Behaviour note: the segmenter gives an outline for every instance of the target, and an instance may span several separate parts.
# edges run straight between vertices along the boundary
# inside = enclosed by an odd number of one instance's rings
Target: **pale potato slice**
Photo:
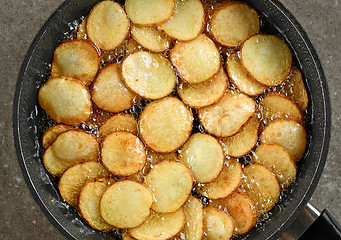
[[[144,146],[141,140],[135,135],[131,133],[122,131],[120,132],[114,132],[107,136],[104,140],[102,144],[101,153],[101,157],[103,165],[113,174],[119,176],[128,176],[133,174],[137,172],[142,169],[146,161],[146,151]]]
[[[43,148],[46,148],[55,141],[58,135],[71,129],[73,127],[66,125],[62,124],[58,124],[52,126],[45,131],[42,138],[42,144]]]
[[[279,198],[280,194],[280,186],[277,178],[269,169],[262,165],[256,163],[247,166],[243,170],[244,177],[242,180],[242,188],[245,192],[255,204],[258,212],[263,213],[271,210],[275,205]]]
[[[182,146],[188,139],[191,133],[193,124],[193,114],[178,98],[172,97],[167,97],[148,104],[141,113],[138,125],[140,135],[144,142],[146,144],[155,151],[160,152],[173,152]]]
[[[82,40],[69,40],[71,41],[66,41],[57,46],[54,53],[51,70],[51,77],[63,77],[65,76],[74,78],[79,80],[87,85],[91,84],[98,71],[100,63],[99,55],[96,49],[90,42]]]
[[[77,30],[76,37],[79,40],[87,40],[88,36],[87,38],[86,28],[86,24],[87,18],[86,16],[80,25],[79,25]]]
[[[203,184],[199,184],[197,188],[198,193],[211,199],[218,199],[226,197],[236,190],[239,186],[241,181],[242,173],[242,166],[237,160],[233,159],[227,159],[222,171],[216,179],[211,182]]]
[[[203,235],[203,221],[204,215],[203,206],[200,200],[194,196],[190,196],[187,201],[184,205],[183,207],[185,215],[185,223],[182,231],[185,237],[185,239],[197,240],[201,240]]]
[[[124,113],[119,113],[114,115],[107,120],[105,122],[99,129],[99,133],[102,138],[106,137],[106,136],[115,131],[125,131],[130,132],[136,135],[137,135],[138,131],[137,130],[137,122],[135,118],[132,115]]]
[[[77,125],[86,121],[90,117],[92,110],[92,105],[88,88],[84,84],[77,80],[69,77],[54,77],[56,78],[51,78],[39,89],[38,96],[39,103],[40,105],[51,119],[58,123],[63,123],[69,125]]]
[[[204,234],[203,239],[208,240],[226,240],[231,239],[234,229],[234,223],[231,217],[225,212],[212,207],[206,207],[204,210],[205,214],[204,219]]]
[[[125,9],[129,18],[132,22],[136,24],[149,25],[158,25],[168,20],[172,15],[174,11],[175,5],[173,0],[125,0]]]
[[[246,40],[242,46],[241,51],[241,59],[242,63],[249,73],[258,81],[262,84],[269,86],[273,86],[281,84],[288,76],[290,72],[292,65],[292,55],[290,50],[286,43],[280,38],[276,36],[272,35],[258,34]]]
[[[128,87],[133,91],[139,95],[145,98],[150,99],[157,99],[162,98],[168,95],[172,92],[176,85],[177,77],[175,72],[170,62],[166,58],[161,55],[143,51],[131,54],[123,61],[122,70],[122,75],[125,82]]]
[[[171,160],[164,160],[154,166],[145,178],[145,184],[150,187],[154,195],[154,201],[152,207],[153,210],[158,212],[165,213],[173,212],[180,208],[186,201],[190,194],[192,189],[192,176],[190,172],[185,165],[179,162]]]
[[[251,96],[255,96],[263,93],[267,88],[267,87],[261,84],[257,81],[249,74],[240,61],[238,54],[238,52],[236,52],[229,55],[226,61],[226,69],[231,80],[234,85],[241,91],[246,94]]]
[[[221,100],[215,104],[198,110],[199,119],[205,130],[214,135],[218,137],[228,137],[236,134],[255,112],[256,108],[256,104],[253,99],[241,93],[237,93],[227,92]]]
[[[250,119],[242,128],[238,133],[230,137],[222,138],[218,139],[221,144],[223,148],[225,155],[227,155],[233,157],[241,157],[245,155],[251,151],[255,146],[257,144],[258,138],[258,133],[259,125],[260,121],[256,115],[253,115]]]
[[[190,170],[195,180],[200,183],[204,183],[209,182],[217,178],[223,167],[225,158],[222,148],[218,141],[213,137],[207,134],[201,133],[194,133],[189,139],[182,147],[179,152],[179,160],[184,163],[186,167]]]
[[[213,104],[219,101],[224,95],[228,83],[228,79],[226,74],[222,67],[217,74],[216,74],[208,80],[204,82],[197,84],[192,84],[180,83],[177,88],[178,95],[182,99],[185,104],[193,108],[199,108],[208,106]]]
[[[261,134],[260,139],[261,143],[276,144],[282,146],[289,154],[295,162],[299,161],[302,158],[306,148],[307,142],[307,134],[303,126],[297,122],[290,120],[279,120],[272,122],[264,128]]]
[[[80,193],[79,198],[78,210],[83,219],[93,228],[100,231],[110,231],[114,229],[113,226],[105,222],[101,216],[99,207],[101,197],[109,186],[113,184],[115,180],[111,178],[101,178],[92,180],[84,184]]]
[[[96,44],[100,48],[104,50],[110,50],[114,49],[120,45],[124,40],[127,36],[129,31],[129,21],[123,8],[117,3],[113,1],[102,1],[95,5],[92,9],[87,18],[86,29],[87,34],[90,40]]]
[[[215,40],[219,43],[224,46],[230,47],[234,47],[238,46],[250,37],[256,34],[260,31],[260,19],[258,14],[252,7],[245,3],[240,1],[234,1],[230,2],[219,8],[214,12],[211,19],[209,23],[210,32]]]
[[[150,208],[152,204],[153,200],[153,196],[150,190],[145,186],[143,184],[128,180],[122,180],[124,181],[119,181],[110,186],[104,193],[100,201],[100,211],[101,215],[106,222],[116,227],[121,228],[132,228],[138,226],[144,222],[145,222],[150,214]]]
[[[185,217],[184,212],[182,208],[181,208],[176,211],[171,213],[162,213],[152,212],[149,216],[146,221],[139,226],[134,228],[128,229],[129,234],[135,238],[141,240],[164,240],[169,239],[173,237],[180,232],[183,226],[185,221]]]
[[[175,0],[175,9],[174,13],[170,19],[166,22],[159,26],[158,28],[165,31],[169,36],[176,39],[180,41],[186,41],[191,40],[195,38],[202,32],[204,19],[205,14],[203,5],[200,0]]]
[[[125,110],[129,108],[134,105],[137,95],[133,92],[128,89],[123,82],[121,75],[121,70],[118,64],[114,63],[107,66],[101,69],[94,82],[92,86],[92,99],[95,104],[100,108],[106,111],[111,112],[120,112]]]
[[[221,65],[221,61],[220,54],[218,50],[212,40],[204,34],[200,34],[198,37],[190,41],[184,42],[177,42],[171,51],[170,57],[171,61],[176,68],[178,73],[183,80],[190,84],[195,84],[200,83],[207,80],[216,74],[219,70]]]
[[[107,177],[111,174],[98,162],[91,161],[87,162],[74,165],[65,171],[60,178],[58,185],[59,191],[61,196],[67,203],[73,207],[75,207],[78,205],[78,201],[79,195],[83,185],[89,180],[102,177]]]

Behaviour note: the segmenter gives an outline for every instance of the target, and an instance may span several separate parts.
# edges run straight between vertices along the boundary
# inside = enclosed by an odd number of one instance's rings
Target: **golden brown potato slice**
[[[176,43],[171,52],[170,57],[171,61],[176,68],[178,73],[183,80],[190,84],[195,84],[200,83],[209,79],[219,71],[221,65],[221,61],[220,54],[218,50],[212,40],[204,34],[200,34],[198,37],[190,41],[184,42],[180,42]]]
[[[276,36],[263,34],[259,34],[250,38],[242,44],[241,53],[241,59],[242,63],[249,73],[258,81],[262,84],[269,86],[273,86],[281,84],[288,76],[290,72],[292,65],[292,55],[290,49],[282,39]]]
[[[157,99],[162,98],[168,95],[172,92],[176,85],[177,77],[175,72],[170,62],[166,58],[159,54],[156,54],[144,51],[131,54],[123,61],[122,70],[122,75],[125,82],[128,87],[133,91],[139,95],[145,98],[150,99]]]
[[[259,118],[255,115],[253,115],[250,119],[242,128],[238,133],[230,137],[222,138],[219,139],[219,141],[223,147],[224,153],[229,156],[236,157],[241,157],[245,155],[251,151],[255,146],[258,140]]]
[[[129,18],[132,22],[136,24],[149,25],[158,25],[168,20],[172,15],[174,11],[175,5],[173,0],[125,0],[125,9]]]
[[[273,122],[272,122],[264,128],[260,138],[261,143],[276,144],[282,146],[289,154],[295,162],[299,161],[303,156],[307,143],[307,135],[305,130],[303,126],[297,122],[290,120],[278,120]]]
[[[164,160],[154,166],[145,178],[145,184],[150,187],[154,195],[154,201],[152,207],[153,210],[158,212],[165,213],[173,212],[180,208],[186,201],[190,194],[192,189],[192,176],[190,172],[185,165],[179,162],[171,160]]]
[[[205,15],[204,8],[200,0],[175,0],[175,9],[174,13],[170,19],[166,22],[159,26],[159,29],[163,30],[171,37],[176,39],[180,41],[186,41],[191,40],[198,36],[202,32],[203,28],[204,17]]]
[[[198,110],[199,119],[205,130],[214,135],[218,137],[228,137],[236,134],[255,112],[256,108],[256,104],[253,99],[241,93],[237,93],[227,92],[221,100],[215,104]]]
[[[77,80],[69,77],[54,77],[56,78],[51,78],[39,89],[38,96],[40,106],[44,109],[47,114],[53,120],[58,123],[63,123],[74,126],[84,122],[90,117],[92,110],[92,105],[88,88],[84,84]]]
[[[179,160],[184,163],[186,167],[190,170],[195,180],[200,183],[204,183],[209,182],[217,178],[219,174],[222,170],[225,158],[222,148],[218,141],[213,137],[207,134],[201,133],[196,133],[189,138],[189,139],[182,147],[179,152]]]
[[[79,196],[79,200],[78,209],[83,219],[93,228],[100,231],[110,231],[114,229],[114,227],[105,222],[101,216],[99,206],[100,200],[107,188],[115,182],[115,180],[111,178],[100,178],[98,179],[91,180],[84,184],[81,191]]]
[[[242,168],[241,164],[234,159],[227,159],[222,171],[216,179],[211,182],[203,184],[199,184],[197,188],[198,192],[199,193],[211,199],[216,199],[225,198],[237,189],[240,184],[242,175]]]
[[[140,183],[133,181],[128,180],[124,180],[115,183],[108,188],[104,193],[100,201],[100,211],[101,215],[106,222],[116,227],[121,228],[132,228],[140,225],[147,219],[150,214],[150,208],[152,204],[153,200],[153,196],[151,192],[147,187]]]
[[[178,85],[177,89],[179,96],[183,101],[187,105],[193,108],[199,108],[208,106],[213,104],[219,101],[224,95],[227,86],[228,78],[222,67],[219,72],[208,80],[204,82],[197,84],[190,84],[182,83]]]
[[[197,240],[201,240],[203,235],[203,221],[204,215],[203,206],[200,200],[199,199],[192,196],[190,196],[185,204],[183,208],[184,209],[185,217],[185,222],[184,227],[182,231],[185,237],[185,239]]]
[[[204,210],[205,214],[204,219],[204,234],[203,239],[208,240],[226,240],[231,239],[234,229],[234,223],[231,217],[225,212],[212,207],[206,207]]]
[[[257,164],[252,164],[244,168],[243,173],[245,177],[242,180],[242,187],[243,189],[253,202],[254,202],[258,212],[263,213],[271,210],[278,200],[280,195],[280,186],[278,180],[274,174],[270,170],[264,166],[256,163]]]
[[[132,115],[124,113],[118,113],[109,118],[99,129],[99,133],[102,138],[106,137],[106,136],[115,131],[125,131],[130,132],[136,135],[137,135],[138,131],[137,130],[137,122],[135,118]]]
[[[140,115],[140,119],[138,124],[140,135],[144,142],[146,144],[155,151],[160,152],[173,152],[182,146],[188,139],[192,131],[193,119],[193,114],[178,98],[172,97],[168,97],[149,103]]]
[[[69,204],[73,207],[75,207],[78,205],[78,201],[79,195],[83,185],[89,180],[102,177],[107,177],[111,174],[98,162],[91,161],[87,162],[74,165],[65,171],[60,178],[58,185],[59,191],[63,199]]]
[[[74,78],[79,80],[88,85],[92,82],[97,73],[100,64],[99,55],[96,49],[90,42],[82,40],[70,40],[62,43],[55,49],[52,63],[51,72],[51,77],[63,77],[65,76]]]
[[[42,144],[43,148],[46,148],[55,141],[58,135],[71,129],[73,127],[66,125],[62,124],[58,124],[52,126],[44,132],[42,139]]]
[[[251,96],[255,96],[263,93],[267,88],[267,87],[261,84],[255,80],[253,78],[247,71],[242,64],[238,56],[238,52],[234,53],[233,53],[229,56],[228,57],[226,61],[226,69],[231,80],[234,85],[241,91],[246,94]]]
[[[79,40],[87,40],[88,36],[87,38],[86,27],[86,25],[87,17],[85,17],[81,24],[78,27],[76,37]]]
[[[139,226],[134,228],[128,229],[129,234],[135,238],[141,240],[164,240],[169,239],[173,237],[180,232],[183,226],[185,221],[185,217],[184,212],[182,208],[181,208],[176,211],[171,213],[162,213],[152,212],[149,216],[146,221]]]
[[[92,99],[95,104],[100,108],[106,111],[111,112],[120,112],[125,110],[129,108],[134,105],[137,95],[128,89],[123,82],[121,75],[121,70],[118,64],[114,63],[106,66],[100,71],[94,82],[92,86]]]
[[[91,41],[95,43],[98,47],[104,50],[110,50],[114,49],[122,43],[128,34],[129,30],[129,21],[123,8],[117,3],[113,1],[102,1],[97,4],[92,9],[88,16],[86,26],[86,31],[88,36]]]
[[[250,6],[243,2],[238,1],[230,2],[219,8],[214,12],[211,19],[209,23],[211,33],[214,39],[222,45],[229,47],[234,47],[238,46],[250,37],[258,33],[260,29],[260,20],[257,12]]]
[[[123,132],[114,132],[107,136],[103,142],[101,150],[101,157],[103,165],[113,174],[119,176],[128,176],[133,174],[137,172],[142,169],[145,163],[146,159],[146,151],[144,146],[141,140],[135,135],[131,133],[121,131]]]

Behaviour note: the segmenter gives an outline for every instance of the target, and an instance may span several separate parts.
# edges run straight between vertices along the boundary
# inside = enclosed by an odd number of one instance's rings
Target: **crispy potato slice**
[[[158,25],[166,21],[173,15],[175,4],[173,0],[125,0],[125,9],[129,18],[132,22],[136,24],[149,25]]]
[[[194,133],[189,139],[182,147],[179,152],[179,160],[184,163],[186,167],[190,170],[195,180],[200,183],[204,183],[209,182],[217,178],[223,167],[225,158],[222,148],[218,141],[213,137],[207,134],[201,133]]]
[[[60,178],[58,185],[59,191],[63,199],[69,204],[73,207],[75,207],[78,205],[78,201],[79,195],[83,185],[89,180],[102,177],[107,177],[111,174],[98,162],[90,161],[88,162],[80,163],[72,166],[65,171]]]
[[[125,131],[130,132],[136,135],[137,135],[138,131],[137,130],[137,122],[135,118],[132,115],[124,113],[118,113],[109,118],[99,129],[99,133],[102,138],[106,137],[106,136],[115,131]]]
[[[185,239],[198,240],[202,239],[203,233],[203,221],[204,215],[203,206],[200,200],[194,196],[190,196],[185,204],[183,208],[184,209],[185,217],[185,222],[184,227],[182,231],[184,233]]]
[[[125,82],[128,87],[133,91],[139,95],[145,98],[150,99],[157,99],[162,98],[168,95],[172,92],[176,85],[177,77],[175,72],[170,62],[166,58],[159,54],[156,54],[144,51],[131,54],[123,61],[122,70],[122,75]]]
[[[280,194],[280,186],[278,180],[274,174],[270,170],[264,166],[256,163],[249,165],[243,169],[244,178],[242,180],[242,188],[250,198],[254,202],[258,212],[263,213],[271,210],[275,205],[279,198]]]
[[[51,78],[39,89],[38,96],[40,106],[44,109],[47,114],[53,120],[58,123],[63,123],[69,125],[77,125],[86,121],[90,117],[92,110],[92,105],[89,91],[85,85],[79,81],[75,79],[68,77],[54,77],[56,78]]]
[[[86,26],[86,31],[88,36],[91,41],[95,43],[98,47],[104,50],[110,50],[114,49],[120,45],[124,40],[127,36],[129,31],[129,21],[123,8],[117,3],[113,1],[102,1],[95,5],[92,9],[88,16]]]
[[[87,18],[86,16],[80,25],[79,25],[77,30],[76,37],[79,40],[87,40],[88,36],[87,38],[86,25]]]
[[[208,240],[227,240],[231,238],[233,234],[234,228],[234,223],[231,217],[225,212],[212,207],[206,207],[204,210],[205,214],[204,219],[204,234],[203,239]]]
[[[213,104],[219,101],[224,95],[225,91],[227,87],[228,79],[226,74],[222,67],[217,74],[216,74],[208,80],[204,82],[197,84],[190,84],[182,83],[178,85],[177,90],[179,96],[183,101],[187,105],[193,108],[199,108],[208,106]]]
[[[180,232],[183,226],[185,221],[185,217],[184,212],[182,208],[181,208],[176,211],[171,213],[162,213],[152,212],[149,216],[146,221],[139,226],[134,228],[128,229],[129,234],[135,238],[141,240],[164,240],[169,239],[173,237]]]
[[[276,36],[272,35],[259,34],[252,37],[245,41],[241,48],[241,59],[242,63],[249,73],[258,81],[262,84],[269,86],[273,86],[281,84],[288,76],[290,72],[292,65],[292,55],[290,50],[286,43],[280,38]]]
[[[227,159],[222,171],[216,179],[211,182],[203,184],[199,184],[197,188],[197,192],[211,199],[216,199],[225,198],[237,189],[240,184],[242,175],[242,167],[240,163],[234,159]]]
[[[228,137],[236,134],[255,112],[256,108],[256,104],[253,99],[241,93],[237,93],[227,92],[221,100],[215,104],[198,110],[199,119],[205,130],[214,135],[218,137]]]
[[[212,40],[204,34],[200,34],[198,37],[190,41],[184,42],[177,42],[171,51],[170,57],[171,61],[176,68],[178,73],[183,80],[190,84],[195,84],[200,83],[207,80],[216,74],[219,70],[221,65],[221,61],[220,54],[218,50]]]
[[[182,146],[188,139],[191,133],[193,124],[193,114],[178,98],[172,97],[168,97],[149,103],[144,109],[140,115],[140,119],[138,124],[140,135],[144,142],[146,144],[155,151],[160,152],[173,152]]]
[[[279,120],[272,122],[266,126],[261,134],[260,139],[261,143],[277,144],[283,147],[289,154],[295,162],[299,161],[303,156],[307,143],[307,135],[305,130],[303,126],[296,121],[288,120]]]
[[[175,9],[174,13],[170,19],[166,22],[159,26],[158,28],[165,31],[167,35],[180,41],[186,41],[191,40],[195,38],[202,32],[204,19],[205,14],[203,5],[200,0],[175,0]]]
[[[226,61],[226,69],[231,80],[234,85],[241,91],[246,94],[251,96],[255,96],[263,93],[267,88],[267,87],[261,84],[257,81],[249,74],[240,61],[237,51],[236,53],[233,53],[229,56],[228,57]]]
[[[154,201],[152,207],[153,210],[158,212],[165,213],[173,212],[180,208],[186,201],[190,194],[192,189],[192,176],[190,172],[185,165],[179,162],[171,160],[164,160],[154,166],[145,178],[145,184],[151,188],[154,195]]]
[[[250,37],[256,34],[260,31],[260,19],[258,14],[252,7],[247,4],[243,2],[238,1],[230,2],[219,8],[214,12],[211,19],[209,23],[211,33],[214,39],[222,45],[229,47],[234,47],[238,46]]]
[[[138,226],[143,223],[147,219],[150,214],[150,208],[152,204],[153,200],[153,196],[151,192],[147,187],[140,183],[133,181],[128,180],[124,180],[115,183],[108,188],[104,193],[100,201],[100,211],[101,215],[106,222],[116,227],[121,228],[132,228]]]
[[[141,140],[135,135],[131,133],[127,132],[113,132],[105,138],[102,144],[101,153],[101,157],[103,165],[113,174],[119,176],[128,176],[133,174],[137,172],[142,169],[146,161],[146,151],[144,146]]]
[[[42,138],[42,144],[43,148],[46,148],[55,141],[58,135],[71,129],[73,127],[66,125],[62,124],[58,124],[52,126],[45,131]]]
[[[78,209],[80,214],[85,221],[93,228],[100,231],[110,231],[114,229],[113,226],[105,222],[101,216],[99,207],[101,197],[109,186],[113,184],[115,180],[111,178],[100,178],[98,179],[91,180],[84,184],[80,192],[79,199]]]
[[[92,99],[95,104],[100,108],[106,111],[111,112],[120,112],[125,110],[129,108],[134,105],[137,95],[133,92],[128,89],[123,82],[121,75],[121,70],[118,64],[114,63],[107,66],[101,69],[92,86]]]

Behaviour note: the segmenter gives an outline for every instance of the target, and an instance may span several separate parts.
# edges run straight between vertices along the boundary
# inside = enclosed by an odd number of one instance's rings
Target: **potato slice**
[[[134,105],[137,95],[128,89],[123,82],[121,75],[121,70],[118,64],[114,63],[106,66],[100,71],[94,82],[92,86],[92,99],[95,104],[100,108],[106,111],[111,112],[120,112],[125,110],[129,108]]]
[[[145,107],[140,116],[140,119],[138,124],[140,135],[144,142],[146,144],[155,151],[160,152],[173,152],[182,146],[188,139],[191,133],[193,124],[193,114],[178,98],[172,97],[168,97],[150,103]]]
[[[166,58],[161,55],[143,51],[131,54],[123,61],[122,70],[122,75],[125,82],[128,87],[133,91],[139,95],[145,98],[150,99],[157,99],[162,98],[168,95],[172,92],[176,85],[177,77],[175,72],[170,62]]]
[[[200,34],[197,38],[187,42],[180,42],[176,43],[171,52],[170,57],[171,61],[176,68],[178,73],[183,80],[190,84],[195,84],[200,83],[207,80],[216,74],[219,70],[221,65],[221,61],[220,54],[218,50],[212,40],[204,34]]]
[[[85,85],[79,81],[75,79],[68,77],[54,77],[56,78],[51,78],[39,89],[38,96],[40,106],[44,109],[47,114],[53,120],[58,123],[63,123],[69,125],[77,125],[86,121],[90,117],[92,110],[92,105],[89,91]]]
[[[205,130],[214,135],[218,137],[228,137],[236,134],[255,112],[256,108],[256,104],[253,99],[241,93],[237,93],[227,92],[221,100],[215,104],[198,110],[199,119]]]
[[[273,122],[272,122],[264,128],[260,138],[261,143],[277,144],[283,147],[289,154],[295,162],[299,161],[303,156],[307,143],[307,135],[305,130],[303,126],[297,122],[290,120],[278,120]]]
[[[81,24],[78,27],[76,37],[79,40],[87,40],[88,36],[87,38],[86,25],[87,17],[85,17]]]
[[[62,124],[58,124],[52,126],[45,131],[42,138],[42,144],[43,148],[46,148],[55,141],[58,135],[71,129],[73,127],[66,125]]]
[[[98,47],[104,50],[110,50],[114,49],[120,45],[124,40],[127,36],[129,31],[129,22],[125,12],[121,6],[117,3],[113,1],[102,1],[95,5],[92,9],[88,16],[86,27],[86,31],[88,36],[91,41],[95,43]]]
[[[238,1],[230,2],[219,8],[214,12],[211,19],[209,23],[210,31],[214,39],[222,45],[229,47],[234,47],[238,46],[246,40],[260,31],[260,19],[257,12],[253,8],[247,4],[243,2]]]
[[[63,199],[69,204],[73,207],[75,207],[78,205],[78,201],[79,195],[83,185],[89,180],[102,177],[107,177],[111,174],[98,162],[89,161],[89,162],[82,163],[74,165],[65,171],[60,178],[58,185],[59,191]]]
[[[263,34],[259,34],[250,38],[242,44],[241,53],[241,59],[242,63],[250,74],[258,81],[262,84],[269,86],[273,86],[281,84],[288,76],[290,72],[292,64],[292,55],[290,49],[282,39],[276,36]]]
[[[141,140],[135,135],[131,133],[127,132],[113,132],[105,138],[102,144],[101,153],[102,163],[109,171],[115,175],[120,176],[128,176],[133,174],[137,172],[142,169],[145,163],[146,159],[146,151],[144,146]]]
[[[200,183],[204,183],[209,182],[217,178],[219,174],[222,170],[225,158],[222,148],[218,141],[213,137],[207,134],[201,133],[196,133],[189,138],[189,139],[182,147],[179,152],[179,160],[184,163],[186,167],[190,170],[195,180]]]
[[[99,129],[99,133],[102,138],[106,137],[106,136],[115,131],[125,131],[130,132],[136,135],[137,135],[138,131],[137,130],[137,122],[135,118],[132,115],[124,113],[118,113],[109,118]]]
[[[101,178],[97,179],[91,180],[89,182],[85,183],[80,192],[79,199],[78,209],[80,214],[85,221],[93,228],[99,231],[110,231],[114,229],[113,226],[105,222],[101,216],[99,207],[101,197],[109,186],[113,184],[115,180],[111,178]]]
[[[199,108],[208,106],[213,104],[219,101],[224,95],[225,91],[227,87],[228,79],[226,74],[222,67],[218,73],[206,81],[198,84],[190,84],[182,83],[178,85],[177,89],[179,96],[183,101],[187,105],[193,108]]]
[[[263,213],[271,210],[274,206],[278,200],[280,195],[280,186],[278,180],[274,174],[270,170],[264,166],[256,163],[248,166],[244,168],[243,173],[245,177],[242,180],[242,187],[243,189],[253,202],[254,202],[258,212]]]
[[[125,9],[129,18],[132,22],[136,24],[149,25],[158,25],[168,20],[172,15],[174,11],[175,5],[173,0],[125,0]]]
[[[201,240],[203,235],[203,221],[204,215],[203,206],[200,200],[199,199],[192,196],[190,196],[185,204],[183,208],[184,209],[185,217],[185,222],[184,227],[182,231],[185,237],[185,239],[197,240]]]
[[[181,208],[176,211],[171,213],[162,213],[152,212],[149,216],[146,221],[139,226],[134,228],[128,229],[129,234],[135,238],[141,240],[164,240],[169,239],[173,237],[178,233],[179,233],[182,228],[184,224],[185,218],[184,212],[182,208]]]
[[[234,224],[232,218],[225,212],[212,207],[206,207],[204,210],[205,214],[204,219],[204,230],[205,228],[203,239],[208,240],[226,240],[231,239],[234,229]]]
[[[211,182],[203,184],[199,184],[197,188],[198,193],[202,194],[202,195],[211,199],[216,199],[225,198],[237,189],[240,184],[242,175],[242,167],[240,163],[234,159],[227,159],[222,171],[216,179]]]
[[[241,91],[246,94],[251,96],[255,96],[263,93],[267,88],[267,87],[263,85],[258,82],[249,74],[240,61],[237,51],[236,53],[233,53],[229,56],[228,57],[226,61],[226,69],[231,80],[234,85]]]
[[[191,40],[195,38],[202,32],[204,19],[205,14],[203,5],[200,0],[175,0],[175,9],[174,13],[170,19],[166,22],[159,26],[158,28],[165,31],[169,36],[176,39],[180,41],[186,41]]]
[[[180,208],[186,201],[190,194],[192,189],[192,176],[190,172],[185,165],[179,162],[171,160],[164,160],[154,166],[145,178],[145,184],[151,188],[154,195],[154,201],[152,207],[153,210],[158,212],[165,213],[173,212]]]
[[[116,227],[121,228],[132,228],[138,226],[146,221],[146,220],[150,214],[150,208],[152,204],[153,200],[153,196],[150,190],[145,186],[143,184],[128,180],[124,180],[115,183],[108,188],[104,193],[100,201],[100,211],[101,215],[106,222]]]

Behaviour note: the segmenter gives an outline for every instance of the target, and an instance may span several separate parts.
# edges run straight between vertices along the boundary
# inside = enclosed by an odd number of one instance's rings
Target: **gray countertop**
[[[12,130],[12,105],[15,87],[20,66],[31,43],[41,27],[48,18],[64,0],[36,0],[32,1],[18,0],[5,1],[1,0],[0,19],[0,58],[0,71],[1,75],[0,82],[1,89],[0,102],[0,175],[1,182],[0,189],[0,240],[21,239],[64,239],[62,235],[53,227],[45,217],[32,197],[21,173],[14,149]],[[333,214],[337,221],[341,222],[341,193],[340,189],[341,181],[341,153],[340,149],[341,139],[340,117],[341,111],[340,97],[341,91],[340,79],[341,73],[341,36],[340,32],[341,20],[341,2],[337,0],[311,0],[307,1],[289,0],[280,1],[293,13],[306,31],[317,51],[322,63],[328,82],[332,107],[332,137],[327,162],[320,181],[310,202],[318,209],[322,210],[326,208]]]

